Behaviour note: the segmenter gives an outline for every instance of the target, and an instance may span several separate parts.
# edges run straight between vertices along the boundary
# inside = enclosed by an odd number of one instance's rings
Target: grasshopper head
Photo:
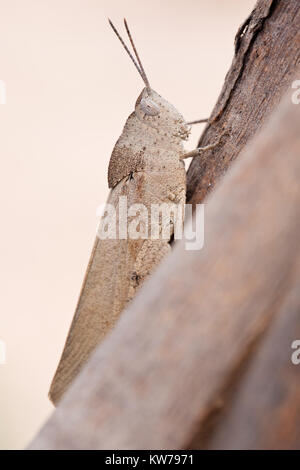
[[[188,138],[190,132],[190,128],[182,116],[173,105],[166,100],[155,91],[146,87],[142,91],[137,100],[135,106],[135,113],[140,120],[151,127],[157,129],[161,133],[162,133],[185,140]]]
[[[165,136],[174,137],[185,140],[188,138],[190,132],[190,128],[183,118],[181,114],[167,101],[151,88],[150,84],[138,54],[127,23],[124,18],[124,24],[134,52],[136,58],[134,58],[117,30],[111,21],[109,20],[110,25],[122,44],[142,78],[145,84],[145,88],[142,91],[136,102],[135,109],[135,114],[142,122],[155,129],[161,134],[163,133]]]

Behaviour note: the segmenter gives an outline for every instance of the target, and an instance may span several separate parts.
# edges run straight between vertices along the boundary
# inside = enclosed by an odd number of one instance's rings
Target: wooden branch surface
[[[230,131],[230,136],[225,136],[222,140],[223,145],[199,158],[193,159],[188,172],[188,185],[187,198],[188,202],[198,203],[203,201],[206,196],[214,187],[219,178],[225,173],[232,161],[236,159],[247,143],[261,127],[266,118],[278,104],[290,85],[300,63],[300,0],[259,0],[251,14],[240,27],[235,40],[235,55],[230,69],[226,77],[223,88],[210,118],[211,124],[208,124],[199,142],[201,146],[214,142],[219,135],[225,130]]]
[[[232,396],[228,398],[229,405],[224,407],[224,413],[220,413],[218,417],[218,424],[214,427],[206,444],[200,440],[192,447],[205,447],[209,449],[288,449],[300,450],[300,366],[292,363],[291,358],[293,350],[291,346],[295,339],[300,339],[300,290],[299,286],[300,274],[300,259],[298,255],[295,270],[291,275],[289,291],[278,312],[278,317],[263,340],[249,367],[243,373],[241,380],[233,387]]]
[[[293,105],[289,95],[266,127],[254,140],[208,201],[205,220],[206,226],[205,248],[200,251],[185,251],[184,241],[178,243],[171,255],[159,268],[122,317],[114,330],[98,348],[92,358],[66,394],[58,408],[32,444],[31,449],[183,449],[191,445],[198,433],[205,428],[212,411],[220,406],[224,392],[253,350],[253,345],[276,317],[290,294],[292,284],[299,281],[295,268],[299,262],[300,200],[300,135],[299,130],[300,106]]]

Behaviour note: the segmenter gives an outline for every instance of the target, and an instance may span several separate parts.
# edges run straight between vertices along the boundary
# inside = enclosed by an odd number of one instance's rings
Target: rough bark
[[[292,78],[298,68],[300,61],[300,0],[260,0],[250,15],[240,27],[235,38],[235,53],[231,67],[226,76],[223,88],[198,145],[206,145],[216,140],[216,136],[221,134],[225,129],[231,133],[222,139],[223,145],[208,153],[192,161],[188,173],[188,187],[187,198],[189,202],[200,203],[214,187],[219,178],[225,173],[232,161],[236,159],[245,146],[263,124],[266,118],[278,104],[282,96],[291,85]]]
[[[299,247],[300,213],[300,137],[299,130],[300,106],[293,105],[289,95],[268,124],[254,140],[208,201],[206,212],[206,240],[204,250],[187,252],[183,241],[178,244],[169,259],[163,263],[131,305],[114,330],[96,351],[92,358],[66,394],[57,410],[32,444],[31,449],[179,449],[193,446],[196,438],[206,427],[212,412],[221,406],[227,390],[265,332],[289,301],[293,285],[299,283],[300,252]],[[293,378],[293,394],[286,394],[287,399],[295,396],[295,378]],[[271,377],[275,370],[268,370],[263,372]],[[280,432],[272,443],[280,443]],[[290,348],[286,354],[289,362]],[[260,375],[261,382],[267,379]]]
[[[300,273],[300,266],[299,261],[290,283],[290,290],[280,309],[278,317],[264,339],[248,368],[244,371],[238,386],[234,387],[227,401],[229,405],[218,415],[218,424],[212,428],[212,433],[206,443],[200,440],[191,447],[204,447],[211,449],[288,449],[300,450],[300,366],[292,363],[291,357],[294,350],[290,347],[295,340],[300,338],[300,291],[299,287]]]

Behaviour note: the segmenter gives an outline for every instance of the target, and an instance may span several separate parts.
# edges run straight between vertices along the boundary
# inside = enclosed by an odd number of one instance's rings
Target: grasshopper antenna
[[[148,91],[151,90],[151,89],[150,85],[143,68],[140,61],[139,56],[138,56],[133,42],[130,33],[128,33],[131,43],[133,45],[134,51],[137,57],[138,61],[138,63],[137,63],[124,41],[110,19],[109,18],[109,23],[118,38],[134,64],[145,84]],[[126,27],[127,31],[128,32],[129,31],[127,28],[129,27]],[[139,62],[141,69],[140,68],[138,64]]]
[[[142,72],[144,81],[148,90],[151,90],[150,84],[141,61],[137,51],[131,34],[126,20],[124,17],[124,24],[129,38],[140,68],[141,72]]]
[[[208,122],[209,120],[207,117],[206,119],[202,119],[193,121],[186,123],[189,125],[193,125],[195,124]]]

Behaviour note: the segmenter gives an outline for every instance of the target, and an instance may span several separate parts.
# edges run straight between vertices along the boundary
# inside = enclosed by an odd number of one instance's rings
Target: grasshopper
[[[218,145],[221,138],[214,144],[198,148],[186,154],[182,141],[189,139],[190,124],[207,121],[203,120],[187,123],[175,107],[152,89],[138,54],[126,20],[124,22],[135,58],[112,23],[109,19],[110,25],[125,49],[143,80],[145,86],[135,104],[135,108],[126,121],[123,131],[116,143],[111,156],[108,171],[108,183],[110,190],[108,203],[116,208],[121,197],[127,197],[128,206],[142,203],[149,211],[153,204],[171,203],[183,208],[186,198],[186,173],[183,159],[198,156]],[[82,368],[95,348],[116,323],[121,313],[140,287],[170,250],[170,235],[169,239],[135,238],[100,239],[96,237],[77,306],[61,358],[50,388],[49,397],[55,405]]]

